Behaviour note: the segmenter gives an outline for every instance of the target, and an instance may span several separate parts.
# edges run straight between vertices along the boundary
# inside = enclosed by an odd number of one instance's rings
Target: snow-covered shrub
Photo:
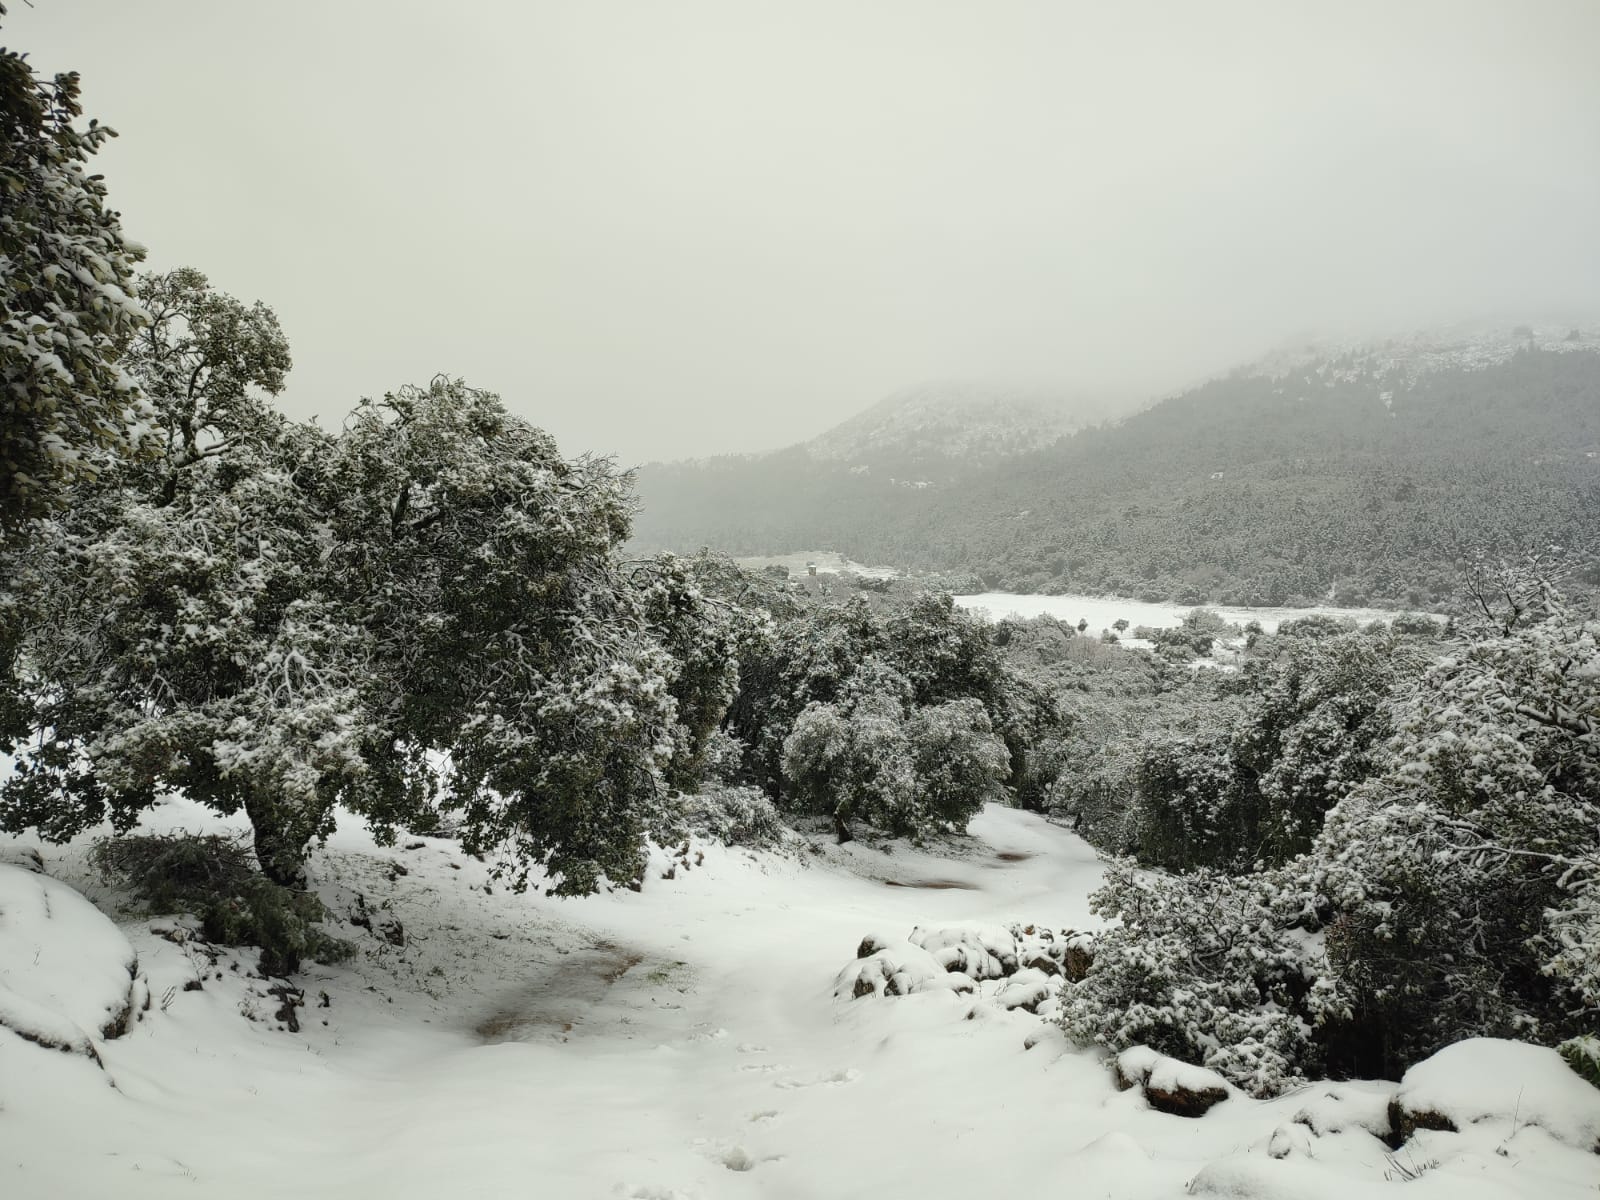
[[[1311,860],[1318,887],[1339,914],[1327,933],[1333,987],[1323,997],[1327,1012],[1371,1031],[1367,1042],[1379,1061],[1351,1064],[1390,1074],[1465,1036],[1497,1036],[1551,1042],[1581,1031],[1600,1011],[1600,916],[1593,893],[1600,868],[1600,755],[1592,732],[1600,726],[1600,625],[1570,617],[1555,603],[1544,620],[1492,634],[1433,667],[1399,712],[1387,771],[1355,790],[1331,810]]]
[[[995,994],[995,1002],[1002,1008],[1008,1010],[1020,1009],[1025,1011],[1037,1013],[1042,1005],[1057,991],[1057,985],[1053,977],[1038,968],[1029,967],[1021,969],[1009,976]]]
[[[705,781],[713,785],[728,785],[737,783],[741,777],[748,747],[728,730],[718,727],[707,736],[702,765]]]
[[[782,841],[786,829],[772,801],[758,789],[746,786],[710,785],[698,793],[682,798],[682,822],[688,832],[731,846],[769,847]]]
[[[1593,1086],[1600,1090],[1600,1038],[1593,1035],[1582,1035],[1566,1040],[1557,1047],[1558,1051],[1569,1066]]]
[[[256,946],[261,950],[260,971],[267,976],[296,973],[304,957],[330,963],[350,956],[354,947],[316,927],[329,914],[315,895],[279,886],[253,869],[248,851],[237,841],[220,835],[165,834],[102,838],[92,849],[92,860],[106,878],[124,884],[155,913],[188,912],[202,919],[202,935],[216,944]]]
[[[1174,876],[1146,873],[1124,859],[1110,863],[1103,887],[1092,896],[1093,910],[1115,923],[1096,936],[1093,960],[1081,982],[1062,989],[1061,1025],[1073,1040],[1120,1050],[1143,1044],[1175,1058],[1209,1068],[1255,1096],[1272,1095],[1298,1082],[1315,1063],[1317,1051],[1304,1004],[1323,968],[1316,942],[1296,925],[1302,916],[1295,883],[1278,872],[1231,878],[1209,870]]]

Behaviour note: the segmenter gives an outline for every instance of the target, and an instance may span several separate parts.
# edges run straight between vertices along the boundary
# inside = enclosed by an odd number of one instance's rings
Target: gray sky
[[[198,266],[223,290],[276,308],[297,360],[284,406],[334,425],[356,399],[445,371],[501,393],[512,408],[555,432],[564,450],[616,452],[624,461],[768,448],[809,436],[903,386],[951,378],[1090,391],[1159,391],[1255,355],[1290,335],[1397,331],[1482,316],[1600,312],[1600,0],[1165,3],[890,0],[430,0],[38,0],[13,3],[0,35],[43,69],[82,72],[88,111],[122,133],[100,162],[129,234],[149,247],[153,267]]]

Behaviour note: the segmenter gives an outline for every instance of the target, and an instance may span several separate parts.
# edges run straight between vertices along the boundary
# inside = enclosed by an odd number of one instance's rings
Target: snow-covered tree
[[[907,730],[918,788],[927,816],[949,828],[962,829],[986,802],[1003,800],[1011,763],[1005,743],[997,735],[987,711],[978,699],[969,697],[914,709]]]
[[[14,538],[23,523],[60,507],[71,482],[95,478],[113,451],[130,452],[141,442],[147,416],[131,379],[118,364],[118,354],[145,318],[132,290],[133,270],[143,251],[124,238],[117,214],[108,208],[104,182],[88,172],[88,161],[114,132],[92,120],[81,130],[78,76],[39,77],[22,54],[0,47],[0,295],[0,537]]]
[[[129,827],[163,789],[176,788],[223,811],[249,814],[263,871],[277,884],[297,883],[306,844],[329,827],[333,805],[363,777],[361,694],[371,637],[349,619],[326,586],[327,542],[318,474],[330,448],[324,434],[283,420],[259,393],[280,388],[288,349],[271,313],[211,292],[197,271],[147,279],[156,308],[125,359],[147,398],[153,427],[168,434],[159,458],[110,463],[95,486],[75,491],[73,508],[39,529],[20,588],[18,648],[27,681],[8,733],[19,754],[18,772],[5,786],[7,828],[30,826],[64,837],[109,815],[120,829]]]
[[[885,660],[875,657],[862,664],[833,702],[812,701],[801,713],[783,744],[783,767],[789,798],[799,807],[833,816],[841,841],[848,839],[850,822],[858,819],[897,833],[922,833],[927,816],[919,789],[906,723],[912,700],[911,683]]]
[[[219,457],[241,443],[269,439],[283,419],[261,399],[281,392],[291,361],[288,343],[272,310],[260,301],[248,305],[211,287],[205,275],[193,268],[181,268],[168,273],[140,275],[137,282],[138,295],[150,318],[128,345],[121,361],[156,408],[156,423],[163,438],[162,455],[150,468],[161,477],[160,497],[170,500],[175,492],[177,474],[207,458]]]
[[[667,783],[678,791],[694,791],[703,778],[709,744],[738,690],[741,665],[771,634],[771,622],[759,607],[748,607],[716,592],[745,593],[741,574],[732,562],[704,552],[689,560],[665,554],[647,562],[627,564],[625,575],[638,592],[651,633],[673,661],[669,689],[676,706],[673,752],[667,770]]]
[[[561,893],[591,892],[602,878],[631,882],[642,871],[644,837],[666,817],[664,772],[675,751],[674,662],[652,633],[647,592],[626,579],[614,554],[627,534],[631,503],[626,478],[603,459],[563,459],[549,435],[510,414],[494,395],[442,378],[361,405],[338,440],[332,472],[330,573],[339,580],[346,607],[374,638],[373,669],[387,742],[373,757],[374,786],[364,811],[382,828],[417,822],[438,809],[457,814],[468,847],[501,852],[501,864],[519,884],[536,865],[550,870]]]
[[[1392,728],[1389,700],[1423,670],[1424,660],[1404,644],[1381,633],[1341,633],[1321,638],[1282,638],[1280,654],[1269,662],[1252,664],[1253,679],[1245,711],[1233,735],[1232,753],[1257,794],[1259,853],[1269,861],[1282,862],[1307,849],[1319,831],[1328,808],[1378,769]]]
[[[914,684],[885,659],[874,656],[862,663],[833,702],[811,702],[801,714],[784,744],[783,766],[791,798],[801,807],[833,816],[842,839],[848,838],[850,821],[860,820],[891,832],[917,837],[936,830],[961,829],[986,801],[1001,797],[1010,759],[981,702],[971,697],[935,704],[916,706]]]
[[[319,508],[301,481],[309,461],[326,449],[311,431],[298,429],[280,441],[244,447],[185,472],[171,502],[155,502],[123,490],[102,524],[60,525],[40,553],[48,558],[33,583],[49,590],[23,646],[34,686],[30,736],[17,746],[18,772],[4,785],[7,828],[31,826],[64,837],[108,816],[127,829],[163,789],[178,789],[225,812],[244,810],[252,819],[261,866],[276,883],[296,883],[306,844],[329,827],[332,804],[361,773],[359,699],[370,635],[349,621],[314,577],[324,546]]]
[[[1542,589],[1541,618],[1494,621],[1487,634],[1434,666],[1398,711],[1388,768],[1334,806],[1312,856],[1319,884],[1339,913],[1327,935],[1337,988],[1328,998],[1332,1011],[1378,1031],[1386,1068],[1412,1061],[1455,1039],[1480,1034],[1554,1041],[1600,1013],[1595,884],[1600,875],[1600,625],[1570,613],[1553,590]]]
[[[729,730],[747,746],[750,772],[782,805],[863,820],[905,832],[961,825],[985,803],[1010,793],[1024,803],[1041,804],[1059,768],[1060,715],[1049,694],[1008,670],[989,626],[941,594],[923,593],[879,613],[860,596],[843,605],[803,611],[780,620],[774,633],[748,656],[728,719]],[[913,797],[902,790],[907,771],[919,780]],[[828,772],[837,772],[837,796],[829,796]]]

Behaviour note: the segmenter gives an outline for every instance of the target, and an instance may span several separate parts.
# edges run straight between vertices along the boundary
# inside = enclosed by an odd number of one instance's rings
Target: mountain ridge
[[[1452,590],[1460,560],[1474,548],[1509,552],[1543,543],[1579,544],[1600,526],[1600,328],[1527,326],[1440,335],[1412,335],[1363,345],[1278,352],[1122,416],[1047,440],[1041,435],[992,455],[928,454],[929,447],[972,444],[933,423],[934,437],[892,439],[864,463],[816,457],[806,443],[714,472],[670,464],[640,472],[637,545],[652,549],[720,548],[739,553],[774,553],[805,545],[838,550],[858,559],[969,575],[985,587],[1024,591],[1110,591],[1163,599],[1287,601],[1322,598],[1343,588],[1347,599],[1416,603]]]

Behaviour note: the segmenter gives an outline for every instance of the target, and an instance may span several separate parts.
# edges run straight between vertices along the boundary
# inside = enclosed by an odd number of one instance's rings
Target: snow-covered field
[[[104,1066],[0,1032],[0,1196],[21,1198],[320,1197],[776,1198],[1177,1197],[1360,1197],[1395,1194],[1419,1197],[1578,1197],[1600,1185],[1600,1159],[1570,1143],[1600,1130],[1600,1095],[1573,1077],[1550,1080],[1548,1051],[1464,1053],[1419,1082],[1433,1104],[1450,1107],[1458,1078],[1471,1080],[1464,1133],[1421,1132],[1394,1160],[1376,1136],[1395,1084],[1318,1085],[1268,1103],[1232,1096],[1198,1121],[1151,1110],[1138,1089],[1118,1091],[1102,1056],[1049,1039],[1024,1049],[1040,1018],[944,989],[895,998],[834,999],[834,982],[868,932],[895,942],[919,924],[1038,922],[1054,927],[1092,928],[1085,901],[1101,870],[1085,843],[1036,816],[993,807],[937,851],[802,842],[788,854],[696,846],[669,880],[660,855],[643,888],[574,901],[507,893],[451,841],[419,838],[379,849],[351,821],[313,861],[318,888],[338,915],[366,908],[374,932],[343,926],[362,948],[352,964],[308,969],[299,1033],[281,1029],[267,981],[248,977],[250,958],[169,940],[184,920],[119,917],[155,1001],[125,1037],[96,1043]],[[42,849],[45,869],[115,913],[116,899],[87,871],[81,846]],[[218,826],[199,810],[172,801],[150,818],[156,828]],[[13,937],[0,985],[33,969]],[[27,844],[0,841],[0,863],[23,861]]]
[[[993,593],[954,596],[957,605],[981,613],[996,621],[1012,616],[1029,618],[1046,615],[1075,624],[1081,619],[1088,620],[1087,632],[1094,635],[1111,628],[1116,619],[1126,619],[1132,627],[1170,628],[1178,626],[1195,605],[1144,602],[1130,599],[1066,594],[1060,595]],[[1391,622],[1398,613],[1386,610],[1324,606],[1300,608],[1262,608],[1204,605],[1227,622],[1241,625],[1256,620],[1268,634],[1276,631],[1279,623],[1315,614],[1352,619],[1363,625],[1375,620]]]

